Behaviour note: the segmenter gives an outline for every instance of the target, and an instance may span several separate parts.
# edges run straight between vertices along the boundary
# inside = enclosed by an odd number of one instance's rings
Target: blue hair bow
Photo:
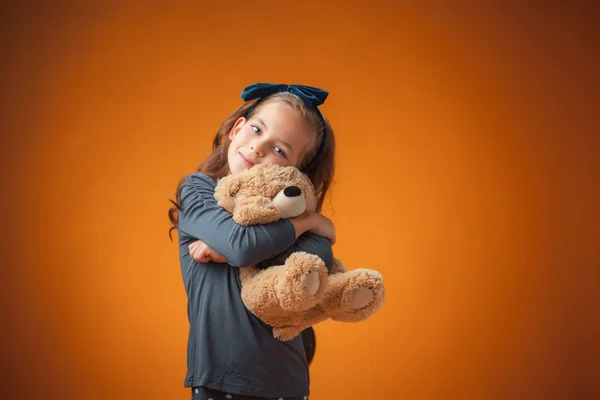
[[[244,101],[248,101],[268,96],[277,93],[284,92],[288,92],[297,96],[302,100],[307,107],[311,108],[315,108],[324,103],[329,93],[325,90],[309,86],[299,85],[274,84],[268,83],[255,83],[245,88],[242,92],[241,96]]]
[[[329,94],[328,91],[318,88],[302,85],[295,85],[264,83],[255,83],[243,89],[241,96],[244,101],[259,100],[252,105],[247,111],[247,115],[250,115],[254,109],[264,98],[276,93],[288,92],[300,98],[307,107],[315,109],[323,124],[324,132],[320,145],[315,156],[307,166],[303,170],[303,172],[308,172],[314,167],[324,151],[327,135],[327,125],[322,114],[318,108],[319,105],[323,104]]]

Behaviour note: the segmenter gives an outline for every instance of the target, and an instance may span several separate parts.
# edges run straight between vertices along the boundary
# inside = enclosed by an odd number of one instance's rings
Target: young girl
[[[192,387],[192,400],[306,399],[309,394],[309,372],[301,335],[285,343],[273,338],[272,329],[247,310],[241,300],[239,275],[237,269],[252,265],[281,265],[291,252],[304,251],[318,255],[330,270],[333,258],[331,246],[335,240],[335,230],[331,221],[317,213],[307,212],[299,217],[246,228],[234,222],[230,213],[218,206],[213,196],[217,180],[231,173],[237,173],[258,164],[294,165],[311,177],[318,196],[318,212],[332,180],[335,145],[333,131],[318,109],[328,95],[326,91],[311,87],[294,85],[255,84],[244,89],[241,96],[246,102],[223,123],[213,142],[213,151],[194,173],[182,179],[178,188],[176,206],[168,211],[174,229],[178,229],[180,262],[188,303],[189,334],[187,356],[187,374],[183,386]]]

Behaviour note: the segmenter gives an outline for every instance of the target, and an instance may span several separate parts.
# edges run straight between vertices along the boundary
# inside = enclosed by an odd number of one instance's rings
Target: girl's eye
[[[251,129],[256,133],[260,133],[260,128],[259,128],[255,125],[251,125]]]
[[[287,158],[286,154],[281,148],[277,147],[276,148],[275,146],[274,151],[285,158]]]

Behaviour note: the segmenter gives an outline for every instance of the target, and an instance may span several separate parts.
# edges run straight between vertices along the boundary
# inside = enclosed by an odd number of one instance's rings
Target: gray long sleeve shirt
[[[214,198],[215,182],[207,176],[197,173],[189,176],[180,189],[181,207],[179,214],[179,228],[180,262],[183,279],[188,299],[188,316],[190,327],[188,341],[186,387],[202,386],[234,394],[263,397],[284,397],[309,396],[309,378],[307,362],[300,335],[289,342],[281,342],[273,338],[272,329],[248,311],[242,302],[240,294],[241,287],[237,267],[279,265],[294,251],[305,251],[320,256],[330,270],[333,262],[333,255],[328,239],[307,232],[296,240],[294,226],[288,220],[281,220],[273,223],[248,227],[242,226],[233,221],[231,214],[219,206]],[[228,263],[197,263],[189,256],[188,245],[199,238],[224,256]]]

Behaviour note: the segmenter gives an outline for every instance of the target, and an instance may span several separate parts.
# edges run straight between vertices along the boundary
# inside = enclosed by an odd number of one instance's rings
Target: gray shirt
[[[264,397],[284,397],[305,396],[309,395],[309,376],[307,363],[300,335],[289,342],[281,342],[273,338],[272,329],[248,311],[242,302],[240,294],[241,287],[237,267],[281,265],[293,251],[305,251],[320,256],[330,270],[333,262],[333,255],[328,239],[307,232],[296,240],[295,230],[291,222],[283,220],[268,224],[248,227],[242,226],[233,221],[231,214],[219,206],[214,198],[215,181],[204,175],[196,173],[189,176],[180,189],[181,207],[179,214],[179,237],[181,270],[188,299],[188,317],[190,326],[187,355],[187,372],[184,387],[202,386],[234,394]],[[198,263],[191,259],[187,246],[198,238],[224,256],[228,263]]]

